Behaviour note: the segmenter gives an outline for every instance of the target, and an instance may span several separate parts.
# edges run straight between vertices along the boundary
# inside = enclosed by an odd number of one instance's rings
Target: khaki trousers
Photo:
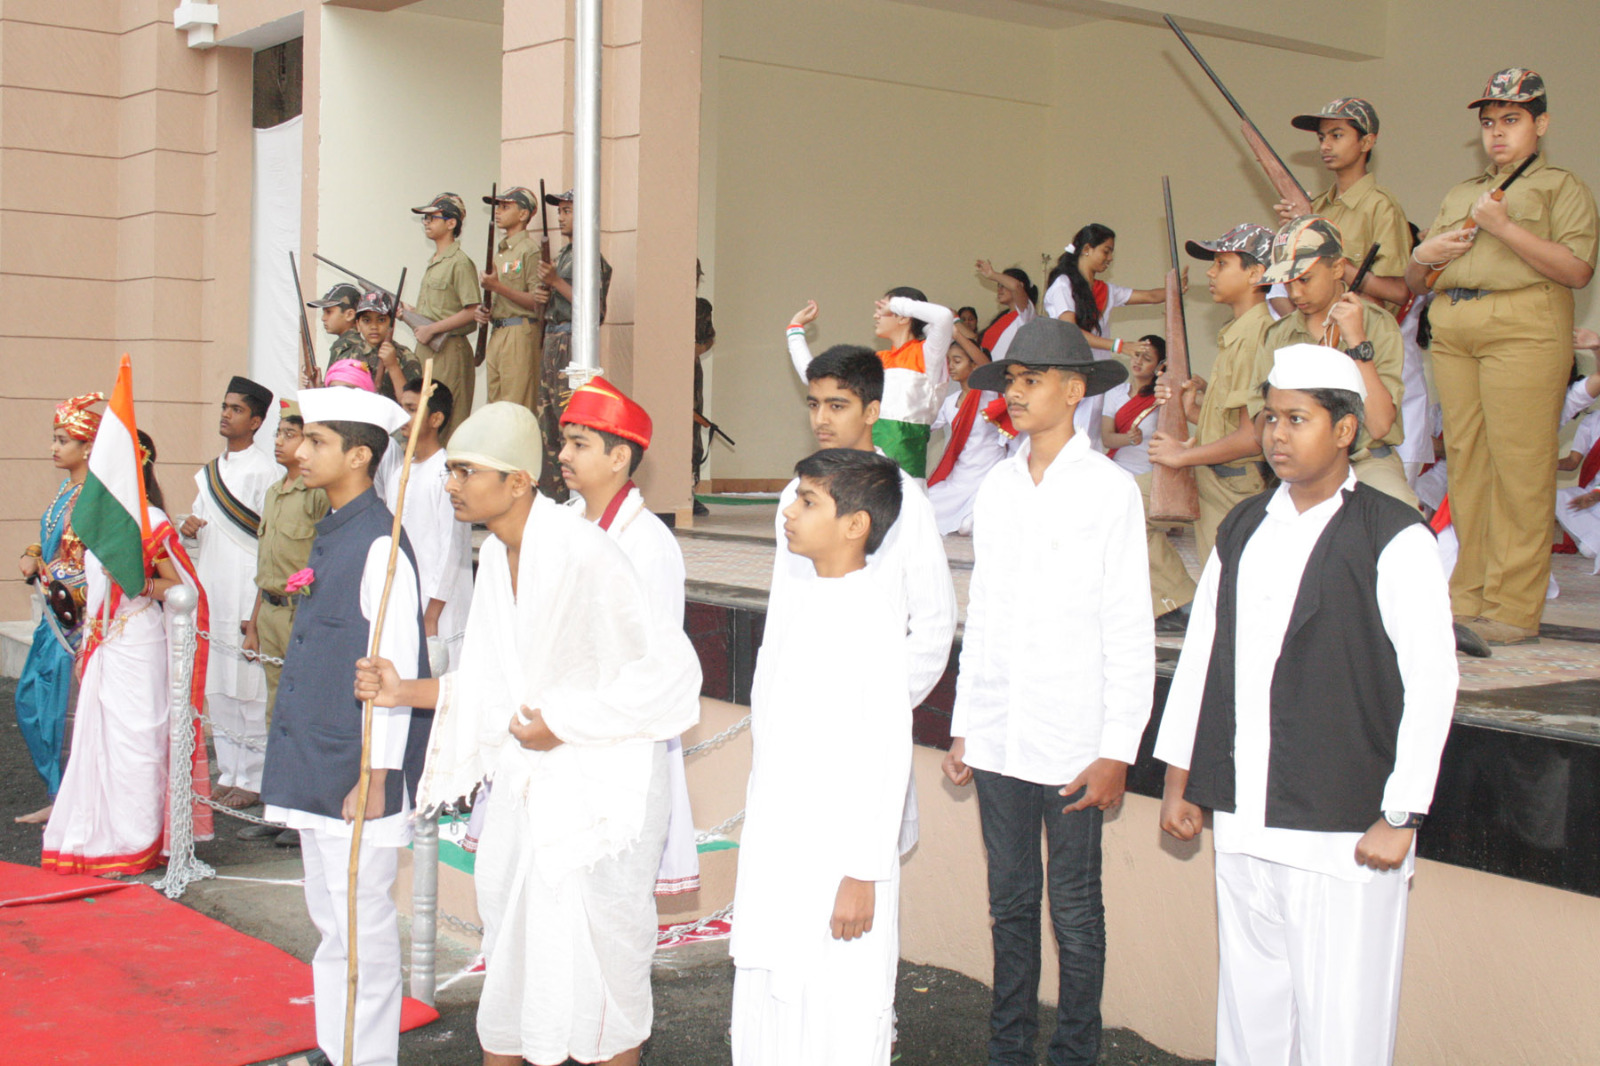
[[[467,337],[450,336],[434,356],[433,378],[447,386],[453,396],[454,408],[450,421],[439,431],[440,442],[446,442],[450,432],[470,415],[475,391],[475,367],[472,343]],[[430,351],[424,344],[416,354],[425,360]]]
[[[540,355],[541,328],[530,321],[520,325],[493,328],[487,343],[485,368],[489,402],[506,401],[518,403],[532,410],[535,404]]]
[[[1171,524],[1154,525],[1149,521],[1151,484],[1152,474],[1146,473],[1136,477],[1141,493],[1146,516],[1146,527],[1153,615],[1159,616],[1190,603],[1194,598],[1196,583],[1167,534]]]
[[[1367,456],[1352,463],[1352,470],[1359,481],[1396,498],[1414,508],[1419,508],[1419,503],[1405,475],[1404,466],[1396,453],[1392,451],[1381,457]]]
[[[281,659],[285,657],[289,642],[295,611],[294,605],[278,607],[263,599],[257,614],[256,623],[260,655]],[[263,662],[267,688],[266,711],[266,724],[270,727],[282,666],[274,663]]]
[[[1526,630],[1539,626],[1550,567],[1560,409],[1572,361],[1573,298],[1570,290],[1550,282],[1454,303],[1442,293],[1430,310],[1434,377],[1443,412],[1451,514],[1461,549],[1450,583],[1453,613],[1459,616],[1481,616]]]
[[[1199,504],[1199,517],[1195,524],[1198,558],[1202,570],[1214,547],[1218,527],[1227,514],[1239,503],[1262,492],[1262,478],[1254,469],[1235,477],[1222,477],[1209,466],[1198,466],[1193,468],[1195,474]],[[1228,465],[1236,469],[1247,464],[1242,462]]]

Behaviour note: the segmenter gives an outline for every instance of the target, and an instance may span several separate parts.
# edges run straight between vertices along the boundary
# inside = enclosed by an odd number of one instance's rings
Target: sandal
[[[260,797],[257,793],[235,787],[228,796],[219,802],[223,806],[233,809],[243,809],[257,805]]]

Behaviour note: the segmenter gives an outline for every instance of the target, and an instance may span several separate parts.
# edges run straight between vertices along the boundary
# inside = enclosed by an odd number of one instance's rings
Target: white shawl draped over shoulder
[[[701,673],[696,653],[682,629],[656,622],[645,590],[624,554],[597,525],[539,495],[531,509],[523,534],[516,595],[512,593],[506,546],[494,536],[484,541],[458,669],[443,676],[417,805],[422,811],[464,797],[486,776],[530,811],[536,865],[548,882],[623,851],[642,834],[653,744],[677,736],[698,722]],[[547,753],[521,748],[508,727],[522,706],[539,711],[562,744]]]

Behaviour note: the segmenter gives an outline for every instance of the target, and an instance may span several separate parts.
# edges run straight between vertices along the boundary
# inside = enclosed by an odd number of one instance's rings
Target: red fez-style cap
[[[597,376],[575,391],[560,419],[561,424],[576,424],[618,436],[637,444],[643,449],[648,449],[652,434],[652,422],[647,412],[639,405],[602,377]]]

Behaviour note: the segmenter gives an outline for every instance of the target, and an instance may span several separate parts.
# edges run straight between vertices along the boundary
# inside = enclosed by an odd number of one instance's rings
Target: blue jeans
[[[1041,860],[1041,825],[1047,842],[1050,912],[1059,953],[1058,1022],[1047,1053],[1050,1066],[1092,1066],[1098,1059],[1101,1030],[1100,1004],[1105,963],[1105,924],[1101,888],[1101,834],[1103,813],[1095,807],[1065,815],[1061,810],[1082,795],[1061,798],[1057,786],[1039,785],[988,771],[974,770],[987,863],[994,964],[989,1061],[994,1066],[1034,1063],[1041,956],[1040,912],[1045,878]]]

